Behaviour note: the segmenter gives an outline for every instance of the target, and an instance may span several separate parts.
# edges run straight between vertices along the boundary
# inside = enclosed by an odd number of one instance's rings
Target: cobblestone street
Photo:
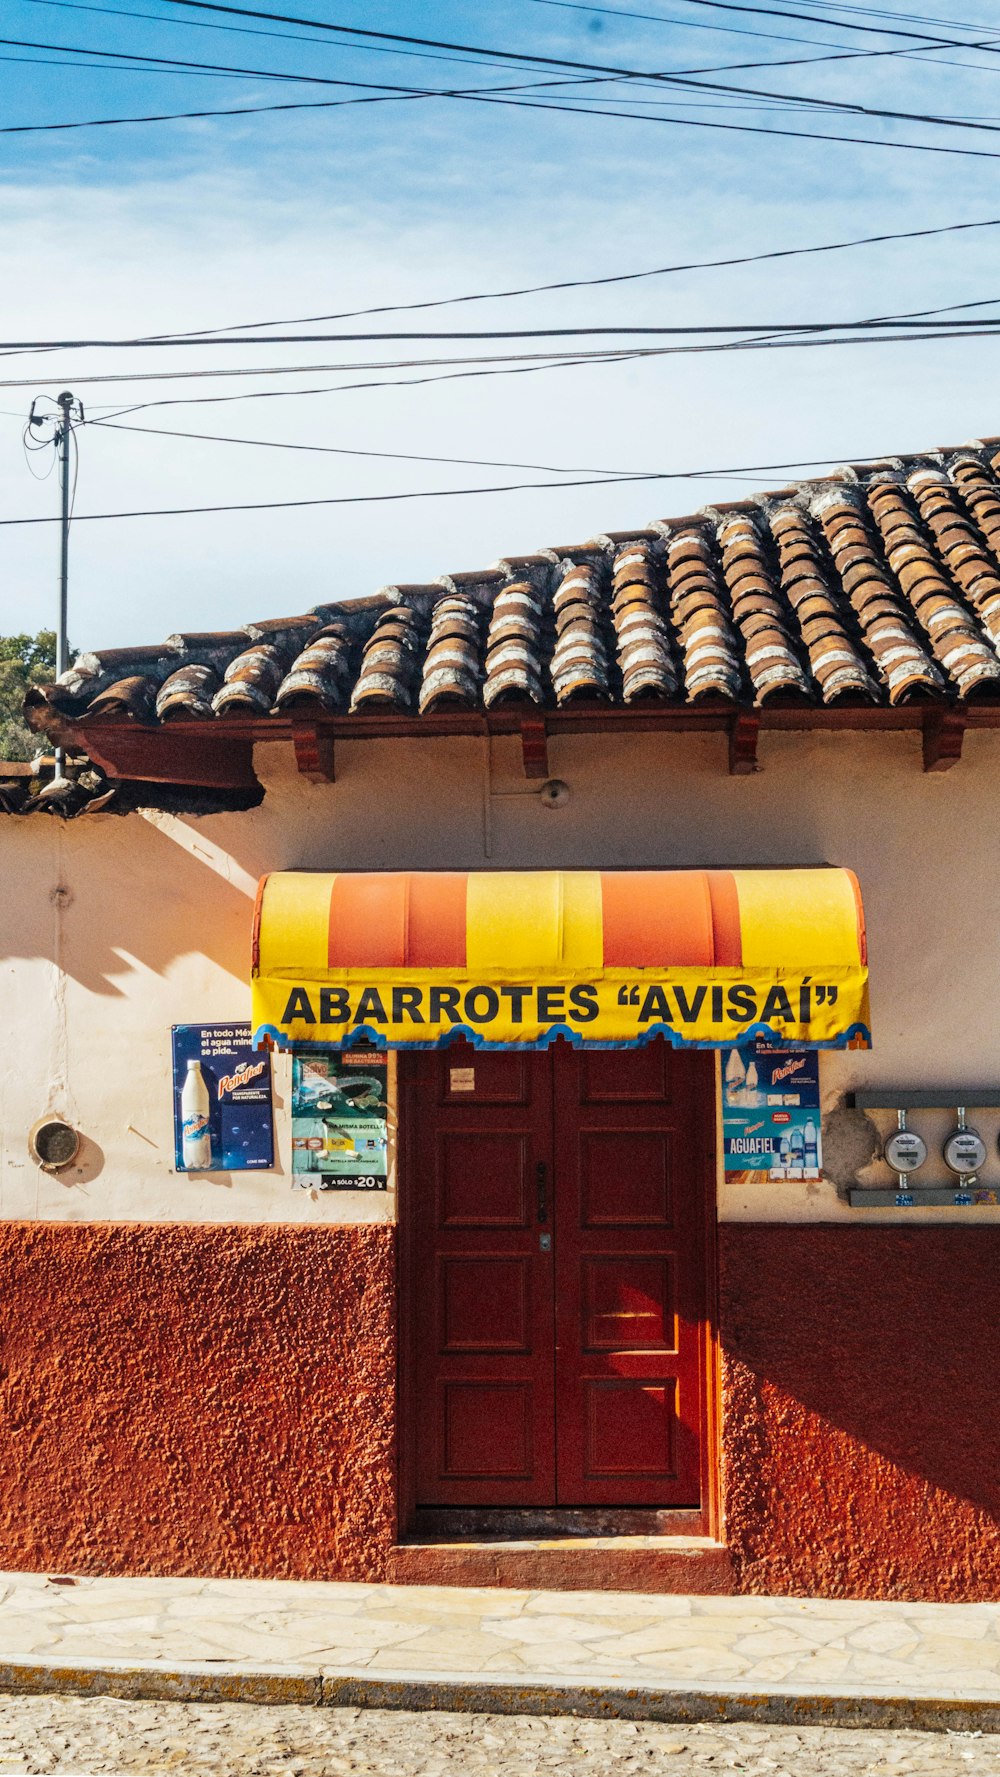
[[[921,1777],[991,1777],[1000,1772],[1000,1736],[737,1725],[678,1727],[656,1723],[240,1705],[124,1702],[106,1698],[8,1697],[0,1699],[0,1777],[22,1774],[86,1774],[183,1772],[211,1777],[336,1777],[485,1777],[496,1772],[504,1777],[620,1777],[663,1772],[675,1777],[712,1770],[752,1773],[760,1777],[867,1777],[868,1773],[919,1773]]]

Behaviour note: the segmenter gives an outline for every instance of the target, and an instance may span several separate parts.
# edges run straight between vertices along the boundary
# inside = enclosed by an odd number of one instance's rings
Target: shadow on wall
[[[727,1225],[720,1230],[727,1536],[748,1590],[951,1599],[1000,1597],[1000,1468],[996,1460],[998,1418],[992,1349],[1000,1311],[1000,1231],[990,1228]]]
[[[17,885],[17,852],[8,885],[0,944],[0,960],[55,960],[57,956],[65,973],[91,992],[113,996],[135,995],[137,974],[163,975],[177,958],[196,952],[235,978],[249,981],[253,909],[252,882],[237,866],[234,882],[221,873],[226,857],[206,834],[200,851],[198,826],[177,823],[184,843],[159,826],[136,815],[117,819],[97,817],[85,833],[70,828],[59,851],[47,852],[41,862],[34,846],[25,850],[21,892]],[[38,877],[49,863],[48,895],[38,895]]]

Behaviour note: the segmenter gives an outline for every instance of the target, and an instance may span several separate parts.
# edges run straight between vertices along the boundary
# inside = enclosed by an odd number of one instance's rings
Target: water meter
[[[943,1151],[945,1163],[953,1173],[963,1176],[975,1175],[985,1164],[987,1156],[986,1145],[977,1131],[964,1125],[964,1119],[947,1139]]]

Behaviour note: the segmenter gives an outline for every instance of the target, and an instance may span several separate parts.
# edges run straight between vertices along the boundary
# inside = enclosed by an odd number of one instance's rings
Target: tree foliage
[[[28,760],[44,747],[44,742],[28,728],[23,718],[23,702],[29,687],[51,682],[55,677],[56,637],[54,630],[42,630],[34,637],[24,634],[0,637],[0,760]]]

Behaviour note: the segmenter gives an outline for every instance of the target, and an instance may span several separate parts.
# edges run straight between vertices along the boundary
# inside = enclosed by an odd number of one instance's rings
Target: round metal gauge
[[[926,1161],[928,1152],[926,1144],[920,1135],[910,1130],[896,1130],[887,1138],[884,1147],[884,1159],[893,1170],[900,1174],[908,1174],[914,1172]]]
[[[944,1161],[951,1171],[959,1175],[969,1175],[978,1172],[986,1162],[987,1154],[986,1146],[978,1132],[971,1128],[957,1128],[947,1139],[943,1152]]]

